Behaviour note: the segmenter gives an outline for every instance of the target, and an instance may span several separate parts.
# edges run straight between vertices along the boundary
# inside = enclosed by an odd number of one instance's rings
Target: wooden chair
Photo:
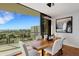
[[[60,39],[55,40],[55,42],[54,42],[52,47],[46,48],[43,50],[47,53],[44,54],[49,55],[47,54],[54,55],[59,55],[57,54],[60,50],[62,55],[62,47],[64,38],[62,38]]]
[[[22,56],[39,56],[39,53],[35,50],[33,49],[28,51],[27,46],[26,44],[21,41],[19,41],[19,44],[22,52]]]

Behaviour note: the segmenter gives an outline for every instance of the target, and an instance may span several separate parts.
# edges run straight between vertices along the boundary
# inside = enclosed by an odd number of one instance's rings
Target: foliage
[[[31,35],[31,30],[27,29],[29,30],[22,29],[24,30],[4,30],[0,31],[0,40],[1,42],[5,42],[5,38],[6,39],[6,43],[12,43],[13,41],[13,43],[17,41],[18,42],[20,40],[28,40],[26,39],[31,40],[32,40]]]

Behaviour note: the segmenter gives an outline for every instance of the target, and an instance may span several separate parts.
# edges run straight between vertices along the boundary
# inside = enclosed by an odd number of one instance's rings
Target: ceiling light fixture
[[[48,8],[49,7],[54,6],[54,3],[47,3]]]

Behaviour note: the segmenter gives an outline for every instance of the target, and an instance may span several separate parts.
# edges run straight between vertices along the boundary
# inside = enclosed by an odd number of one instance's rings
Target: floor
[[[19,47],[18,43],[13,43],[15,44],[10,44],[0,45],[0,56],[12,55],[16,54],[16,53],[21,51]],[[31,42],[24,42],[27,43],[28,48],[27,46],[28,50],[32,49],[33,48],[29,46]]]

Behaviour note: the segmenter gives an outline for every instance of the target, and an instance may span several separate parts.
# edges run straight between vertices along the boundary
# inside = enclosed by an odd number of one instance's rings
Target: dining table
[[[41,55],[44,56],[44,49],[49,47],[53,47],[52,46],[55,40],[60,39],[60,37],[57,37],[51,40],[46,40],[48,39],[44,40],[45,39],[35,40],[33,41],[31,47],[32,45],[32,48],[38,51],[41,50]]]

